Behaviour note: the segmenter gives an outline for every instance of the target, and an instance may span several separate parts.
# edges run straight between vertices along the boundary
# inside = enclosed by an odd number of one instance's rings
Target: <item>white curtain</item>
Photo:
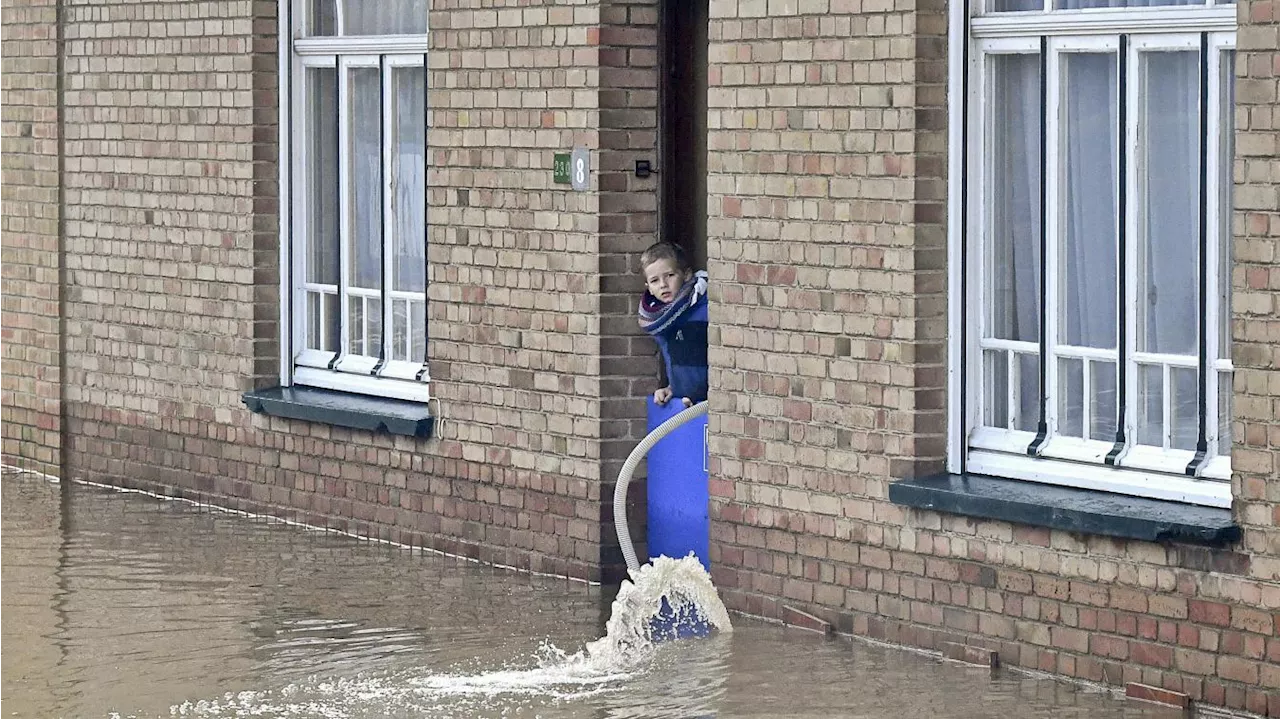
[[[1138,257],[1134,313],[1137,351],[1195,357],[1198,348],[1199,94],[1199,56],[1193,52],[1145,52],[1125,81],[1141,83],[1136,115],[1140,128],[1139,156],[1128,171],[1137,175],[1139,191],[1125,209],[1139,218],[1137,235],[1129,238]],[[1056,237],[1059,293],[1048,301],[1059,322],[1057,342],[1069,346],[1113,350],[1118,349],[1118,59],[1111,53],[1063,53],[1063,112],[1053,141],[1060,142],[1060,189],[1061,233]],[[986,136],[988,239],[984,293],[987,337],[1038,343],[1040,330],[1040,111],[1039,59],[1038,55],[991,55]],[[1170,367],[1166,386],[1163,365],[1130,365],[1137,378],[1138,442],[1160,445],[1167,434],[1176,448],[1193,448],[1199,426],[1196,370]],[[1062,434],[1108,440],[1115,436],[1118,408],[1117,364],[1109,361],[1055,358],[1059,375],[1057,408]],[[987,424],[1006,427],[1007,413],[1001,406],[1014,391],[1019,399],[1014,429],[1034,430],[1039,418],[1039,373],[1035,356],[1019,354],[1010,377],[1004,352],[988,351],[985,355]],[[1170,427],[1164,427],[1164,404],[1170,407]],[[1087,371],[1090,387],[1086,398],[1083,379]],[[1091,422],[1083,426],[1086,402]]]
[[[1038,341],[1040,332],[1040,292],[1041,202],[1041,100],[1038,55],[992,55],[988,159],[990,227],[990,245],[988,253],[988,335],[1007,340]]]
[[[393,176],[395,184],[394,225],[391,246],[393,266],[392,290],[423,293],[423,300],[397,301],[393,309],[393,359],[420,361],[425,357],[425,301],[426,279],[425,199],[424,194],[426,174],[424,70],[416,68],[393,68],[393,87],[395,107],[393,150]]]
[[[345,35],[423,34],[427,32],[428,14],[428,0],[337,0],[343,2]]]
[[[1143,53],[1140,57],[1141,87],[1140,122],[1144,131],[1139,149],[1146,170],[1141,176],[1139,249],[1137,350],[1194,357],[1198,355],[1199,299],[1199,222],[1201,214],[1199,152],[1199,51]],[[1196,369],[1171,369],[1168,390],[1172,396],[1164,397],[1165,388],[1156,380],[1154,368],[1142,368],[1139,391],[1139,442],[1158,445],[1167,433],[1174,448],[1194,449],[1198,433],[1198,380]],[[1171,427],[1164,427],[1162,404],[1169,403]]]
[[[1117,141],[1118,123],[1117,56],[1113,53],[1069,53],[1061,55],[1064,75],[1062,177],[1062,231],[1058,258],[1060,292],[1054,307],[1058,314],[1058,342],[1069,346],[1116,350],[1117,346],[1118,244],[1117,218],[1118,202],[1118,164]],[[1116,363],[1059,358],[1059,430],[1066,435],[1080,437],[1108,440],[1114,438],[1117,415],[1117,374]],[[1090,372],[1090,397],[1084,397],[1084,372]],[[1089,402],[1090,428],[1083,427],[1085,402]]]
[[[310,0],[308,34],[314,36],[332,36],[337,34],[337,17],[340,9],[342,15],[344,35],[377,35],[422,34],[427,33],[429,0]]]
[[[309,68],[305,76],[308,102],[306,114],[306,133],[308,165],[305,170],[308,214],[305,256],[307,282],[337,286],[339,277],[338,186],[336,180],[338,173],[336,71],[332,68]],[[307,346],[312,349],[336,352],[338,333],[338,306],[336,294],[316,293],[307,296]]]
[[[976,190],[986,193],[989,214],[985,255],[986,279],[983,287],[987,337],[1038,343],[1040,335],[1041,202],[1041,103],[1039,54],[990,55],[988,118],[986,133],[986,183]],[[1037,355],[1020,355],[1014,363],[1014,377],[1008,376],[1006,353],[997,351],[986,354],[986,423],[1004,427],[1008,421],[1006,401],[1016,386],[1018,399],[1014,429],[1034,430],[1039,420],[1039,364]]]

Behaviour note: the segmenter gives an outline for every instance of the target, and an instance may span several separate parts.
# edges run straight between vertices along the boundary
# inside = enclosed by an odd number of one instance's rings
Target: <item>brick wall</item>
[[[0,234],[3,238],[3,298],[0,354],[3,358],[3,407],[0,420],[5,462],[57,475],[61,444],[59,282],[58,124],[57,7],[53,0],[24,0],[5,4],[2,12],[3,62],[3,99],[0,111],[0,133],[3,137],[3,199],[0,205]]]
[[[742,569],[724,576],[739,606],[772,614],[764,596],[839,605],[842,591],[831,571],[839,561],[856,561],[855,541],[882,544],[888,527],[903,522],[903,511],[884,502],[889,480],[942,467],[945,231],[941,225],[945,198],[945,48],[942,4],[813,2],[770,4],[745,0],[711,4],[709,260],[716,313],[712,357],[713,493],[714,543],[723,548],[712,562]]]
[[[1251,124],[1239,137],[1243,236],[1237,244],[1237,437],[1237,516],[1247,532],[1236,552],[1130,542],[906,509],[886,501],[889,482],[941,469],[944,449],[945,298],[945,8],[942,2],[884,2],[712,0],[709,264],[713,275],[712,563],[715,582],[731,608],[778,618],[785,604],[808,611],[847,631],[940,650],[947,641],[995,649],[1003,662],[1113,684],[1140,682],[1186,693],[1196,700],[1280,716],[1280,598],[1276,460],[1275,244],[1276,188],[1266,170],[1273,164],[1276,34],[1271,3],[1241,6],[1242,16],[1266,21],[1240,30],[1241,69],[1258,77],[1241,82],[1239,117]]]
[[[1280,322],[1280,167],[1275,159],[1280,151],[1280,124],[1275,117],[1280,95],[1280,3],[1254,0],[1240,3],[1237,44],[1235,237],[1233,273],[1233,360],[1235,368],[1233,414],[1233,467],[1237,472],[1234,490],[1237,518],[1250,529],[1244,547],[1255,555],[1257,576],[1280,581],[1280,463]]]
[[[641,386],[653,363],[623,361],[641,348],[627,295],[639,288],[627,256],[652,238],[654,194],[623,171],[635,151],[653,154],[654,12],[649,2],[493,6],[477,1],[434,5],[431,18],[430,370],[442,424],[436,440],[414,440],[253,415],[239,402],[242,391],[276,383],[278,374],[278,141],[275,3],[174,5],[158,10],[141,4],[75,5],[67,17],[67,198],[69,471],[75,475],[167,491],[536,570],[598,579],[620,565],[611,520],[612,478],[642,431],[643,404],[613,399]],[[577,193],[551,183],[552,154],[577,145],[593,150],[593,190]]]

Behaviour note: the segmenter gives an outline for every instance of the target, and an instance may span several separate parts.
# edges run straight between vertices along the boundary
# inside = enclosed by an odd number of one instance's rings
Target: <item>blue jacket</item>
[[[707,357],[708,337],[708,298],[703,294],[694,306],[662,332],[654,336],[662,353],[666,379],[672,390],[674,399],[688,398],[695,404],[707,400],[708,388],[708,361]]]

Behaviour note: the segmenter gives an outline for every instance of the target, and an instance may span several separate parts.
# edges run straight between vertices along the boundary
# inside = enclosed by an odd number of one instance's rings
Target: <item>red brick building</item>
[[[313,2],[91,3],[21,0],[3,9],[3,451],[6,464],[187,496],[540,571],[608,581],[620,573],[610,503],[617,468],[643,433],[643,398],[654,386],[654,348],[635,326],[636,255],[657,236],[685,242],[711,273],[712,574],[730,608],[773,618],[794,606],[848,631],[936,649],[962,644],[997,651],[1002,662],[1113,684],[1146,683],[1208,703],[1280,717],[1280,168],[1276,160],[1280,48],[1275,4],[1002,0],[955,3],[854,0],[711,0],[708,7],[654,0]]]

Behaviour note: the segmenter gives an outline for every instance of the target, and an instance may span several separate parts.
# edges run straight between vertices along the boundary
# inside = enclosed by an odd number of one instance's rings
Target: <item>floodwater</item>
[[[860,640],[831,639],[733,615],[733,631],[708,638],[665,642],[628,656],[595,656],[611,612],[612,593],[583,583],[531,575],[148,496],[6,473],[2,486],[2,710],[4,717],[589,717],[593,718],[690,717],[1074,717],[1096,719],[1181,717],[1179,712],[1040,677],[972,667]]]

